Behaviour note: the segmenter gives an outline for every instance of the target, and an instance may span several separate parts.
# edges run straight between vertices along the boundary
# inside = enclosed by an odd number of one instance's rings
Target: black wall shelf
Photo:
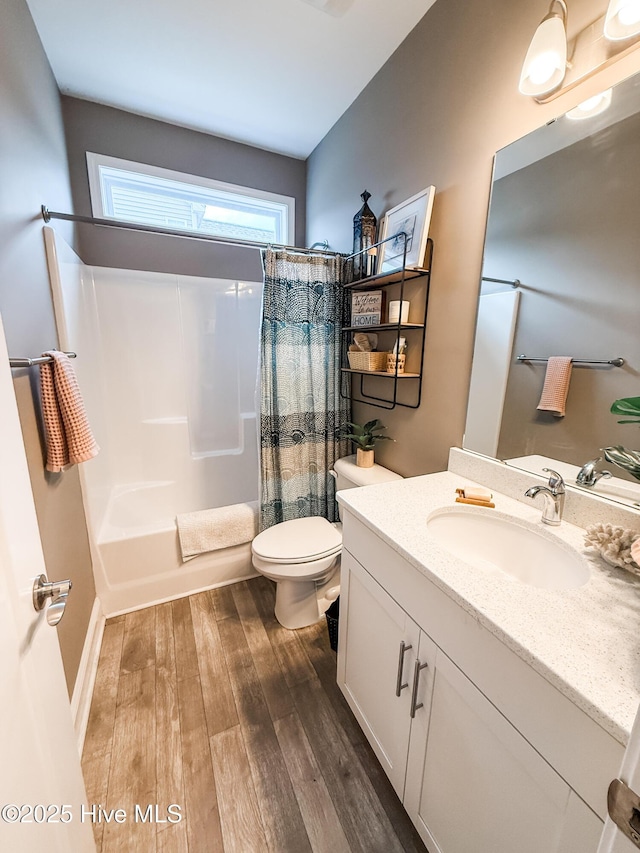
[[[381,287],[396,283],[408,281],[412,279],[422,277],[428,274],[430,270],[423,268],[415,268],[411,267],[406,269],[400,268],[390,272],[378,274],[362,279],[356,280],[350,283],[344,285],[345,289],[363,291],[377,289]],[[379,242],[376,247],[382,244]]]
[[[343,327],[342,331],[347,332],[352,331],[357,332],[378,331],[399,330],[405,330],[420,329],[424,328],[424,324],[418,323],[402,323],[399,325],[395,323],[386,323],[377,325],[364,327],[360,326],[347,326]]]
[[[416,268],[403,266],[393,271],[375,275],[348,283],[344,287],[345,291],[371,291],[397,285],[398,292],[393,298],[403,302],[406,294],[405,288],[408,283],[417,279],[424,279],[423,309],[418,323],[412,322],[382,323],[366,327],[349,325],[343,327],[343,364],[347,363],[350,336],[355,332],[379,332],[383,334],[396,333],[388,341],[390,351],[402,332],[407,332],[408,345],[414,352],[419,347],[419,371],[400,373],[396,372],[357,370],[345,366],[341,368],[342,377],[341,391],[342,397],[350,397],[353,402],[363,402],[376,407],[391,410],[398,406],[415,409],[419,407],[421,402],[425,338],[433,252],[433,242],[430,237],[427,241],[426,261],[428,266]],[[385,240],[364,251],[370,252],[382,244]],[[403,389],[401,400],[398,394],[400,381]],[[407,250],[405,245],[403,260]],[[412,307],[412,314],[417,310]],[[356,253],[352,258],[362,253]]]

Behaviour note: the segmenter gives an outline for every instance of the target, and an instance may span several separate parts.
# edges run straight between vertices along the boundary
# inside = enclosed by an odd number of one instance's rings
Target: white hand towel
[[[564,417],[566,402],[572,370],[572,357],[558,356],[551,356],[548,360],[543,389],[537,409],[550,412],[556,417]]]
[[[246,543],[253,540],[258,531],[258,501],[194,512],[179,514],[176,518],[182,554],[183,562],[199,554]]]

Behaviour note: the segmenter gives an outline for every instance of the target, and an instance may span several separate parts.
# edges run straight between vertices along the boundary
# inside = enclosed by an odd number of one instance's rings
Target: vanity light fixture
[[[525,58],[519,82],[519,91],[523,94],[535,97],[547,95],[559,87],[564,79],[567,67],[567,37],[566,32],[567,6],[564,0],[552,0],[548,13],[536,29]]]
[[[640,0],[610,0],[605,18],[604,29],[604,34],[607,39],[614,41],[622,40],[640,34]]]
[[[598,115],[605,111],[610,105],[612,100],[612,87],[586,100],[567,112],[564,117],[573,120],[578,120],[587,119]]]
[[[538,103],[546,103],[566,93],[600,71],[640,48],[640,0],[608,0],[607,12],[577,33],[568,46],[566,34],[567,6],[565,0],[553,0],[548,13],[536,30],[528,50],[520,78],[519,89],[520,93],[533,97]]]

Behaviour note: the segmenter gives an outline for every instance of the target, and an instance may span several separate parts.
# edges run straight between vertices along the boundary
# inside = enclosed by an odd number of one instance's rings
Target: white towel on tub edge
[[[254,501],[194,512],[178,514],[176,518],[183,561],[203,553],[251,542],[258,532],[258,502]]]

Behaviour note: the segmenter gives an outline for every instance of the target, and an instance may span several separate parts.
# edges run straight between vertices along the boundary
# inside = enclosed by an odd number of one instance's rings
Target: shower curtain
[[[346,263],[341,256],[311,255],[268,249],[263,254],[264,280],[261,346],[261,503],[260,524],[263,529],[280,522],[301,517],[322,516],[333,522],[338,519],[333,478],[330,473],[335,461],[349,452],[343,429],[350,417],[350,403],[340,395],[341,329],[346,301],[342,285]]]

